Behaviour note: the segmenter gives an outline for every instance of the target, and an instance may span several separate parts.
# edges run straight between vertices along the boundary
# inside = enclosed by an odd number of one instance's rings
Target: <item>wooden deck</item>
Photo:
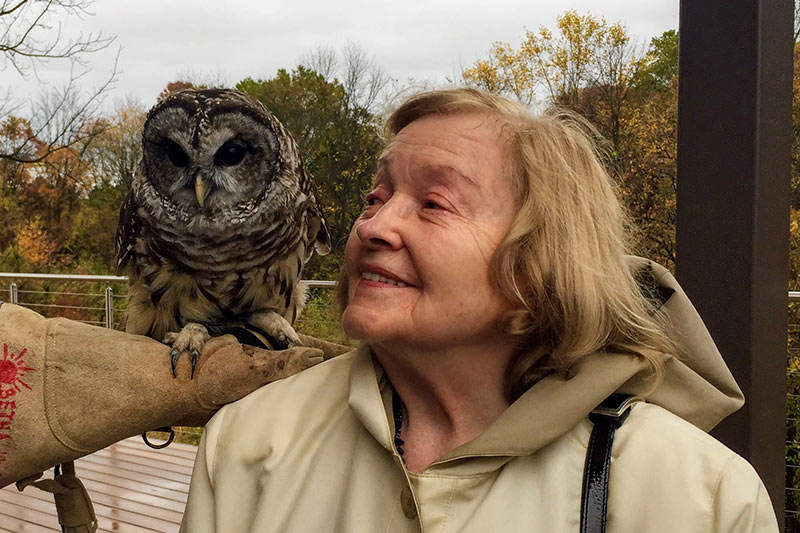
[[[132,437],[75,462],[77,474],[86,487],[92,499],[99,524],[98,532],[177,532],[185,506],[196,448],[190,445],[174,443],[163,450],[154,450],[147,447],[139,437]],[[20,492],[13,485],[0,489],[0,533],[60,532],[52,495],[31,486]],[[44,474],[52,477],[52,472]]]

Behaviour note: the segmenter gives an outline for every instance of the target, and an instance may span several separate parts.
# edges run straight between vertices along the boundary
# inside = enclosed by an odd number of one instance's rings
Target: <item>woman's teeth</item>
[[[407,287],[407,284],[403,282],[388,278],[379,274],[370,272],[363,272],[361,278],[367,280],[380,282],[401,287]]]

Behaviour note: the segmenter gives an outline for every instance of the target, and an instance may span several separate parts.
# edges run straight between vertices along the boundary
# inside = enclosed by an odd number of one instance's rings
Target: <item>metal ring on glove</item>
[[[161,427],[163,428],[158,428],[152,431],[164,432],[169,433],[167,440],[161,444],[154,444],[149,441],[147,437],[147,431],[141,434],[143,440],[145,444],[151,448],[156,449],[162,449],[168,446],[174,441],[175,433],[172,427]]]

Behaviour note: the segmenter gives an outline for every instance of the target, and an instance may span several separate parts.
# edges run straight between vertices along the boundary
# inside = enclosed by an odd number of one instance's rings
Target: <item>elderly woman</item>
[[[387,121],[388,144],[379,161],[375,181],[347,243],[342,322],[347,335],[363,342],[358,350],[266,387],[221,410],[208,425],[198,454],[183,526],[184,531],[367,532],[437,531],[568,532],[607,530],[621,532],[689,531],[746,532],[778,531],[766,490],[749,464],[704,432],[741,405],[741,395],[685,295],[664,269],[626,256],[623,212],[592,144],[575,119],[562,115],[531,116],[524,107],[472,89],[422,93],[406,101]],[[589,413],[615,391],[641,397],[618,421],[609,486],[593,487],[586,453],[596,418]]]

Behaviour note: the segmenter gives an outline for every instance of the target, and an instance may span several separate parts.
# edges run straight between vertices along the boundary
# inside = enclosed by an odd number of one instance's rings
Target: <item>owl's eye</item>
[[[161,143],[162,148],[167,157],[174,166],[181,168],[188,167],[190,160],[188,156],[180,146],[174,141],[164,138]]]
[[[241,141],[231,140],[222,145],[217,151],[214,157],[215,163],[220,166],[233,166],[239,164],[245,156],[248,150],[248,146]]]

